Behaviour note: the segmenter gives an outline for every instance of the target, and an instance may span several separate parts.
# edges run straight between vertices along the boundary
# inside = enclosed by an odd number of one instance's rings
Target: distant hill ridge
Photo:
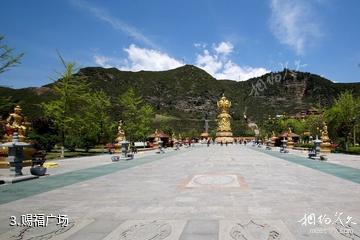
[[[326,107],[330,105],[341,91],[350,90],[356,95],[360,97],[360,83],[335,83],[318,75],[286,69],[280,72],[266,74],[262,76],[239,82],[230,80],[217,80],[205,71],[192,65],[186,65],[175,69],[164,71],[141,71],[137,72],[121,71],[115,68],[88,67],[80,69],[75,75],[89,82],[93,90],[103,90],[111,97],[113,101],[130,87],[131,87],[149,103],[153,106],[158,114],[172,116],[182,119],[203,119],[205,114],[210,118],[215,118],[217,113],[216,102],[223,92],[232,102],[232,115],[235,120],[240,120],[245,109],[247,109],[247,115],[258,120],[286,112],[291,114],[314,107]],[[53,84],[49,84],[39,88],[33,88],[15,89],[0,87],[0,96],[6,97],[10,95],[13,102],[21,104],[26,114],[31,117],[35,117],[41,114],[39,103],[55,98],[51,90]],[[0,114],[5,115],[9,108],[2,108]]]

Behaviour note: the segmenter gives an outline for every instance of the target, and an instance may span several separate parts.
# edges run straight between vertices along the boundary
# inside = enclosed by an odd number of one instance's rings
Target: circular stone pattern
[[[168,223],[160,222],[156,221],[152,221],[152,222],[145,223],[141,223],[130,226],[129,228],[122,232],[119,239],[122,240],[162,240],[168,237],[171,233],[171,225]]]
[[[204,175],[200,175],[202,176],[197,176],[193,179],[193,183],[200,185],[225,185],[233,183],[235,180],[236,179],[232,176],[226,175],[224,176],[220,175],[214,176],[208,175],[210,176]]]

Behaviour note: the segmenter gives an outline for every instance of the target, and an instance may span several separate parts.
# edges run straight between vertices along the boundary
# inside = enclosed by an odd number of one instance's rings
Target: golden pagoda
[[[233,134],[231,128],[231,117],[229,113],[229,110],[231,106],[231,102],[226,98],[224,94],[221,98],[217,103],[219,114],[217,117],[217,124],[218,124],[215,141],[218,143],[233,143],[234,139],[233,138]]]

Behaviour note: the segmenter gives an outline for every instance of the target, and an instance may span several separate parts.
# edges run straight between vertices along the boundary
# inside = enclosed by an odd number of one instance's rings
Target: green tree
[[[4,118],[3,117],[9,113],[14,106],[14,104],[11,98],[11,96],[7,97],[0,96],[0,120]]]
[[[131,88],[126,92],[120,96],[119,101],[120,106],[122,110],[122,119],[124,122],[124,128],[127,138],[132,141],[145,140],[147,136],[151,131],[151,125],[154,118],[154,112],[151,106],[147,104],[145,104],[141,97],[136,95],[133,89]]]
[[[324,121],[325,121],[324,117],[321,113],[321,115],[314,115],[308,116],[305,120],[305,126],[304,124],[305,131],[310,131],[311,134],[314,138],[317,134],[319,138],[320,136],[320,130],[322,130]]]
[[[116,129],[116,122],[113,121],[110,116],[111,105],[110,98],[106,94],[106,93],[102,91],[91,93],[88,94],[86,102],[86,108],[83,109],[84,117],[83,116],[84,125],[88,127],[86,131],[90,136],[88,137],[94,138],[96,143],[104,143],[107,141],[111,141],[114,134],[114,130]]]
[[[54,124],[51,120],[46,118],[40,117],[41,118],[37,118],[33,119],[32,123],[32,127],[28,137],[32,142],[35,149],[40,150],[46,150],[47,152],[51,151],[54,147],[58,140],[57,131]]]
[[[5,37],[2,35],[0,35],[0,74],[6,71],[10,68],[19,64],[22,57],[23,57],[24,53],[16,54],[14,54],[14,49],[9,47],[5,44],[4,45],[3,41]]]
[[[335,101],[331,108],[326,111],[325,115],[329,125],[329,127],[333,129],[337,136],[341,146],[348,150],[348,146],[351,134],[357,124],[359,124],[360,118],[360,98],[355,98],[351,92],[347,91],[342,93]]]
[[[59,132],[62,146],[68,145],[73,151],[76,140],[76,135],[81,134],[82,129],[84,122],[82,118],[82,110],[86,105],[88,85],[86,82],[79,78],[74,76],[75,68],[75,63],[66,63],[61,57],[61,60],[65,68],[64,72],[60,76],[60,80],[57,81],[54,86],[54,91],[58,98],[42,105],[44,110],[45,116],[53,120]]]

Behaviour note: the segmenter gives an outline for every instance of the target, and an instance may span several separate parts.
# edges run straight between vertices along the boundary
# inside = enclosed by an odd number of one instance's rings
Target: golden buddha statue
[[[24,116],[23,116],[21,107],[19,105],[14,108],[14,113],[11,113],[7,119],[6,130],[7,140],[11,141],[13,133],[18,133],[19,138],[22,142],[25,138],[27,129]]]
[[[123,123],[121,119],[118,123],[118,131],[117,135],[116,142],[120,144],[122,142],[126,140],[125,133],[123,129]]]
[[[161,141],[160,134],[159,130],[157,128],[154,133],[154,137],[153,144],[155,147],[159,146],[159,142]]]
[[[292,136],[292,131],[290,127],[288,129],[287,139],[288,143],[287,141],[288,148],[293,148],[294,146],[294,144]]]
[[[160,140],[160,134],[158,129],[156,129],[154,134],[155,136],[154,140],[155,142],[159,142]]]
[[[171,138],[171,139],[173,142],[177,142],[176,136],[174,132],[173,131]]]
[[[330,140],[328,134],[328,129],[326,124],[324,121],[323,125],[323,129],[319,132],[321,132],[321,139],[322,143],[320,145],[320,151],[324,153],[330,153],[331,151],[331,145]]]
[[[278,138],[278,136],[277,138],[274,131],[272,131],[271,143],[271,147],[272,145],[274,147],[276,143],[276,141]]]
[[[13,139],[13,134],[16,133],[18,134],[18,140],[21,142],[26,142],[26,134],[29,129],[30,123],[26,122],[24,117],[22,113],[22,110],[20,106],[15,106],[13,114],[12,112],[6,120],[5,128],[6,132],[4,139],[4,141],[11,142]],[[31,163],[32,156],[37,150],[31,147],[27,147],[23,149],[23,154],[24,160],[23,162],[24,166],[28,166],[32,164]],[[0,168],[9,167],[9,164],[7,159],[8,153],[8,147],[0,147]]]
[[[224,143],[233,143],[234,140],[231,128],[231,117],[229,113],[229,110],[231,106],[231,102],[226,98],[224,94],[221,98],[217,103],[218,108],[219,110],[219,114],[217,117],[217,121],[218,125],[217,130],[215,142],[219,143],[223,142]]]

